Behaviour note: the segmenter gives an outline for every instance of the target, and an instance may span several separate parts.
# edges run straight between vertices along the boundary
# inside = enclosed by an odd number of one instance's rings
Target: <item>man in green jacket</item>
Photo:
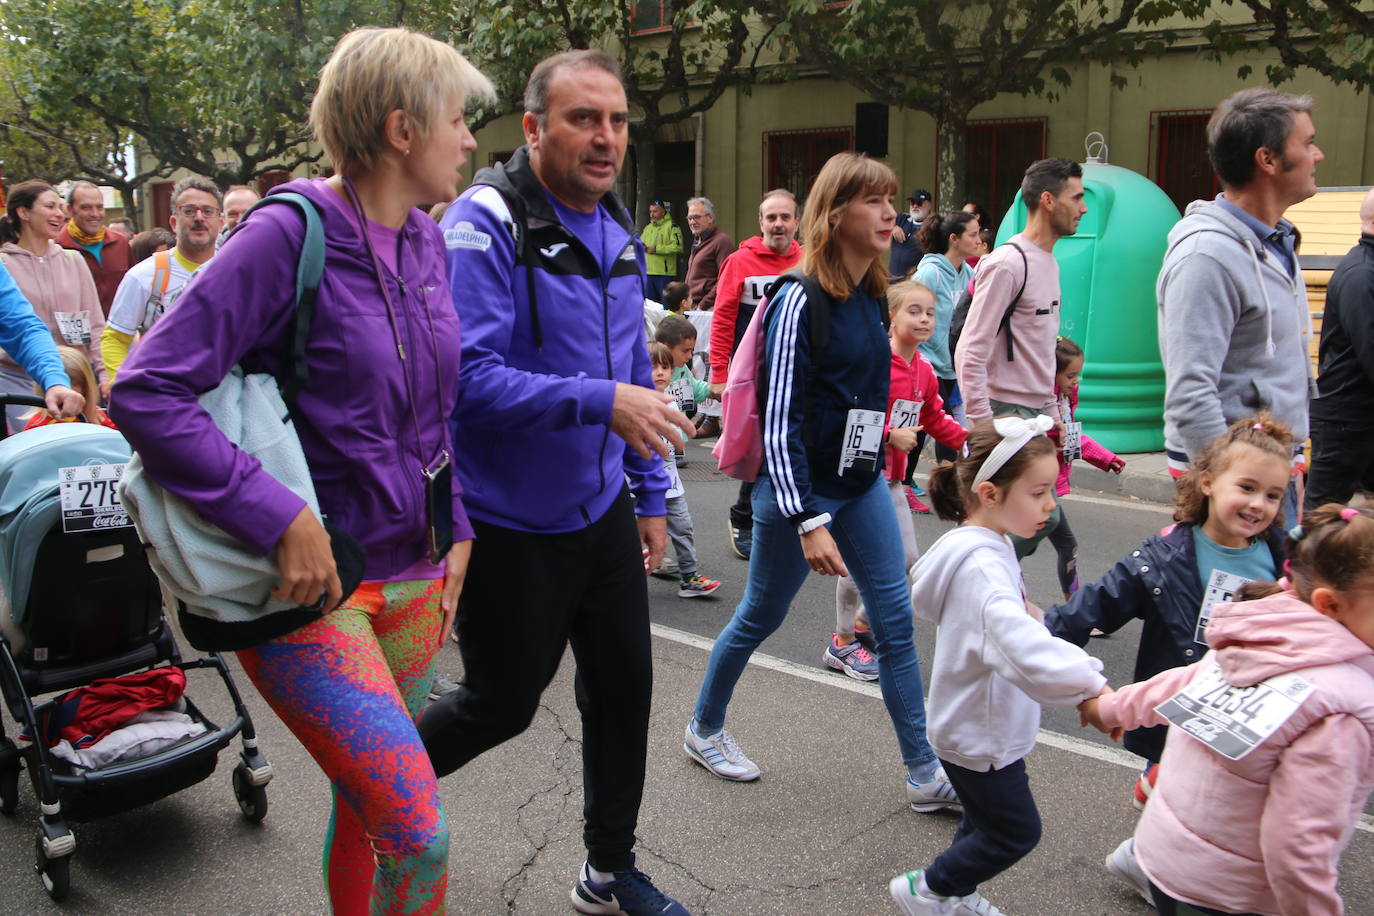
[[[664,286],[676,279],[678,255],[683,251],[683,241],[681,231],[674,223],[663,200],[653,200],[649,207],[650,220],[640,235],[646,249],[646,272],[647,276],[646,295],[651,300],[660,301]]]

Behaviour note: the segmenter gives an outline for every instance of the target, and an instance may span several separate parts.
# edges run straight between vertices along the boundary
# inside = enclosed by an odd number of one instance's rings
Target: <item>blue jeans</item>
[[[815,496],[818,509],[834,517],[829,529],[864,601],[877,645],[882,695],[895,729],[904,765],[920,766],[936,758],[926,739],[926,720],[921,675],[915,651],[911,600],[903,562],[902,540],[892,502],[881,475],[864,494],[847,500]],[[780,626],[809,572],[795,528],[781,515],[770,480],[760,477],[751,494],[754,518],[748,582],[741,602],[715,642],[694,714],[704,733],[713,733],[724,726],[726,710],[735,686],[754,650]]]

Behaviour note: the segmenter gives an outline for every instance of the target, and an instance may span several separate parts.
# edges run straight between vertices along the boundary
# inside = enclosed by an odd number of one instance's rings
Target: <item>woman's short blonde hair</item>
[[[491,82],[451,46],[406,28],[361,28],[342,36],[322,71],[310,112],[310,127],[337,171],[345,175],[357,174],[374,168],[385,148],[384,124],[391,112],[398,109],[405,112],[422,141],[455,95],[467,100],[491,101],[496,97]]]
[[[802,268],[805,273],[816,275],[821,285],[837,303],[848,299],[854,285],[843,263],[843,257],[835,230],[840,217],[852,200],[874,193],[895,196],[898,190],[897,177],[887,165],[859,154],[844,152],[832,156],[820,170],[808,194],[801,228],[804,256]],[[884,258],[875,258],[862,280],[864,291],[875,298],[883,295],[887,289],[888,273]]]

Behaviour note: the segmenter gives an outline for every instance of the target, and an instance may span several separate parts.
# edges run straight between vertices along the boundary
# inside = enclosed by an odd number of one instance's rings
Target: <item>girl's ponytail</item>
[[[946,521],[963,522],[967,517],[967,508],[955,464],[943,463],[931,471],[927,485],[933,508],[938,518]]]

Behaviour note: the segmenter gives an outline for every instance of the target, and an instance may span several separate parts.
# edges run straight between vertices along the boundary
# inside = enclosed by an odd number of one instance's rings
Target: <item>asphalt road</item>
[[[895,743],[884,708],[873,689],[824,670],[818,658],[833,624],[833,580],[809,579],[788,619],[742,676],[730,713],[731,727],[765,774],[756,784],[734,784],[715,779],[681,754],[681,736],[704,671],[709,643],[732,612],[748,567],[727,552],[724,519],[736,485],[711,476],[699,443],[686,473],[705,573],[725,581],[716,599],[679,600],[670,582],[651,580],[655,682],[645,794],[637,833],[639,865],[697,916],[891,916],[886,880],[907,868],[924,866],[948,844],[958,818],[948,813],[916,815],[906,807]],[[226,752],[212,777],[170,797],[103,820],[77,825],[71,897],[61,908],[49,901],[31,870],[37,805],[25,781],[15,817],[0,820],[0,914],[291,914],[328,912],[320,871],[321,846],[329,811],[329,789],[320,771],[239,674],[238,680],[276,774],[268,788],[269,812],[259,826],[240,819],[228,784],[235,751]],[[448,912],[462,916],[561,916],[572,912],[566,897],[582,858],[580,739],[570,663],[562,666],[529,730],[439,783],[450,829]],[[1136,816],[1129,803],[1134,760],[1062,714],[1046,713],[1041,743],[1027,762],[1045,828],[1044,840],[1029,857],[982,889],[1008,916],[1144,916],[1153,911],[1102,869],[1102,858],[1133,829]],[[1093,576],[1168,519],[1156,506],[1075,499],[1066,504],[1081,541],[1083,574]],[[1374,914],[1374,825],[1358,830],[1344,859],[1341,887],[1350,914]],[[1116,684],[1129,678],[1136,636],[1130,629],[1091,644]],[[1048,605],[1058,591],[1048,551],[1025,564],[1032,599]],[[190,694],[214,718],[229,708],[222,687],[206,673],[192,672]],[[930,544],[946,525],[924,517],[918,521],[922,543]],[[446,674],[461,676],[457,652],[450,644],[440,659]],[[929,664],[930,627],[920,624],[918,641]]]
[[[729,550],[726,532],[729,506],[735,501],[739,484],[719,476],[702,443],[691,443],[688,463],[683,472],[696,532],[696,544],[703,574],[721,580],[723,586],[710,598],[679,599],[671,582],[655,578],[650,588],[651,612],[655,622],[713,639],[729,619],[747,580],[747,564]],[[1158,504],[1093,494],[1071,494],[1062,505],[1079,540],[1079,564],[1081,581],[1093,581],[1147,537],[1172,521],[1169,509]],[[834,579],[813,575],[807,581],[783,625],[761,648],[770,655],[822,669],[821,654],[834,627]],[[1105,675],[1113,685],[1131,682],[1140,624],[1134,622],[1106,639],[1094,639],[1086,649],[1104,661]],[[1047,609],[1062,600],[1056,573],[1054,547],[1044,540],[1036,553],[1022,564],[1030,600]],[[1044,727],[1111,744],[1095,730],[1080,730],[1075,711],[1045,710]],[[954,526],[931,515],[915,515],[918,540],[923,549]],[[916,640],[923,671],[931,670],[935,625],[918,619]]]

